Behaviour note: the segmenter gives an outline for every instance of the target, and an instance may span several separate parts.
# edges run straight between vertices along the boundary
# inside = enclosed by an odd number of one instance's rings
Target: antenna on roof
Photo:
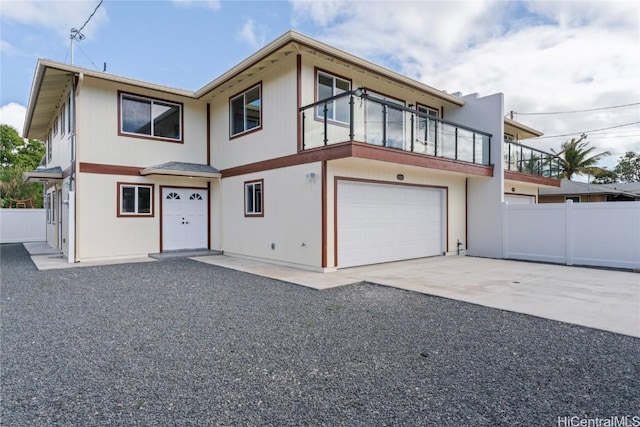
[[[74,52],[73,45],[74,41],[79,42],[85,39],[85,37],[82,31],[89,22],[103,2],[103,0],[100,1],[91,14],[82,26],[78,29],[72,28],[70,32],[70,40],[71,62],[72,66],[74,62]]]

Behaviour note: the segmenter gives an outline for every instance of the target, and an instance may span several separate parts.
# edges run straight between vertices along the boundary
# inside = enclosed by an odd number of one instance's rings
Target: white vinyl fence
[[[33,242],[46,241],[46,209],[0,209],[0,243]]]
[[[640,202],[569,203],[556,203],[528,205],[519,205],[504,203],[503,208],[503,258],[559,263],[570,265],[579,265],[634,269],[640,269]]]

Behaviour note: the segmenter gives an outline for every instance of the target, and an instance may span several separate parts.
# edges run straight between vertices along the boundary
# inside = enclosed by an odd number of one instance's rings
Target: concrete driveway
[[[351,268],[328,273],[319,273],[227,256],[207,256],[191,258],[205,263],[217,265],[318,289],[324,289],[363,281],[481,305],[604,330],[640,338],[640,273],[527,262],[479,258],[466,256],[437,257]]]

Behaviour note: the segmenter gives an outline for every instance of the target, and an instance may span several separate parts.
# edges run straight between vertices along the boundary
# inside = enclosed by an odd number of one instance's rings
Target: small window
[[[59,120],[60,119],[56,118],[53,123],[53,135],[57,135],[59,130]]]
[[[230,99],[230,124],[231,136],[238,135],[253,130],[258,130],[261,126],[261,83],[247,91]]]
[[[51,133],[48,136],[46,143],[46,145],[47,163],[51,162],[52,158],[53,144],[53,137]]]
[[[263,179],[258,181],[246,182],[245,185],[245,216],[263,216]]]
[[[70,134],[72,131],[72,116],[73,112],[71,107],[72,105],[71,95],[70,94],[69,99],[67,105],[69,106],[67,114],[66,127],[67,125],[67,132]]]
[[[318,71],[317,74],[317,100],[320,101],[338,95],[342,94],[351,90],[351,82],[345,79],[340,78],[327,73]],[[349,122],[350,111],[349,106],[349,98],[346,96],[326,103],[326,115],[328,120],[345,123]],[[317,107],[317,117],[323,119],[325,115],[325,104],[322,104]]]
[[[182,105],[174,103],[121,93],[120,96],[121,133],[177,141],[182,141]]]
[[[153,216],[153,212],[152,208],[153,204],[153,185],[142,185],[118,183],[118,189],[119,205],[118,216]]]
[[[513,135],[506,133],[504,135],[504,142],[511,143],[515,142],[515,137]]]
[[[193,193],[189,198],[189,200],[203,200],[201,195],[197,193]]]
[[[60,112],[59,120],[60,122],[60,127],[61,135],[64,135],[65,133],[66,112],[66,105],[62,105]]]
[[[174,192],[170,192],[166,197],[167,200],[179,200],[181,199],[179,194],[178,194]]]
[[[571,196],[569,197],[565,197],[565,202],[571,200],[572,202],[577,203],[581,202],[581,200],[580,196]]]

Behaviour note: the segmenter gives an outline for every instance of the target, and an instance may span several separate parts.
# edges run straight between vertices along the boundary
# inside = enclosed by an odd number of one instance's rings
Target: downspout
[[[78,97],[82,88],[84,81],[84,73],[80,72],[76,83],[75,78],[71,78],[71,88],[73,96],[71,96],[72,108],[73,113],[72,118],[71,160],[71,170],[69,191],[74,191],[74,237],[73,241],[74,249],[74,262],[79,262],[77,241],[78,231],[78,223],[77,219],[78,209],[78,205],[75,181],[76,181],[76,160],[77,120],[78,115],[76,98]]]

